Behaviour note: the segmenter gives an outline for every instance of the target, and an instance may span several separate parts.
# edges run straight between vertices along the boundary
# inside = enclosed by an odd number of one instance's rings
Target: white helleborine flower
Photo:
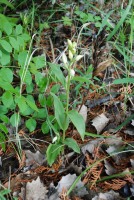
[[[84,56],[82,55],[77,55],[75,59],[77,61],[78,61]]]
[[[68,39],[67,41],[69,48],[72,48],[73,44],[72,44],[71,40]]]
[[[57,142],[57,136],[55,136],[52,141],[53,144],[56,140]]]
[[[72,43],[72,41],[68,39],[67,42],[68,40],[68,44],[69,50],[72,52],[73,56],[76,52],[77,43],[75,42]]]
[[[72,47],[76,49],[77,45],[76,41],[75,43],[74,41]]]
[[[72,54],[71,50],[69,50],[69,59],[72,60],[73,58],[73,52]]]
[[[76,48],[73,47],[71,50],[72,54],[74,55],[76,52]]]
[[[63,53],[62,56],[63,63],[66,65],[68,61],[67,62],[67,57],[65,53]]]
[[[74,69],[71,69],[70,72],[70,76],[73,77],[74,77],[75,73]]]

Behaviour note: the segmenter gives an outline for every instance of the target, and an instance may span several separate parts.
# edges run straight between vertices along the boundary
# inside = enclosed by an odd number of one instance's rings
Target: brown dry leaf
[[[64,189],[68,190],[72,185],[74,181],[75,181],[77,177],[76,174],[69,174],[67,175],[62,177],[62,179],[60,180],[56,189],[57,189],[59,194],[61,194],[63,189]],[[83,197],[84,195],[88,194],[88,193],[85,187],[84,188],[84,184],[80,181],[79,181],[76,186],[73,190],[72,192],[72,196],[74,196]]]
[[[81,148],[83,154],[85,155],[86,151],[87,151],[92,154],[94,153],[94,150],[97,146],[98,148],[98,145],[105,139],[99,138],[94,140],[93,140],[89,142]]]
[[[108,123],[109,121],[109,120],[102,112],[102,114],[96,117],[92,120],[92,125],[96,128],[97,132],[98,135],[105,127]]]
[[[23,179],[23,174],[18,174],[17,176],[12,178],[10,181],[11,182],[6,182],[4,185],[5,188],[8,188],[10,184],[10,190],[12,191],[16,190],[17,186],[18,187],[18,189],[21,182],[19,181]]]
[[[119,147],[119,146],[123,145],[123,141],[122,138],[117,136],[118,135],[114,135],[109,138],[107,138],[105,139],[105,143],[109,145],[110,146],[111,145],[115,145]]]
[[[94,72],[93,76],[97,76],[99,73],[103,71],[113,63],[113,58],[112,60],[111,58],[107,60],[102,62],[98,65],[96,70]]]
[[[25,154],[27,159],[26,160],[26,166],[28,166],[32,165],[32,169],[36,168],[38,165],[42,165],[45,160],[45,156],[38,151],[35,153],[34,153],[29,150],[25,150]]]
[[[87,107],[84,105],[83,104],[80,110],[79,111],[80,106],[78,106],[79,114],[81,114],[86,124],[87,116]]]
[[[117,171],[114,167],[112,167],[110,163],[106,160],[104,160],[106,170],[105,168],[105,170],[106,174],[111,175],[115,174]]]
[[[47,200],[48,198],[46,194],[47,194],[48,190],[47,191],[46,187],[44,187],[43,183],[41,183],[39,176],[37,179],[32,181],[31,184],[29,181],[26,185],[25,194],[25,199],[28,200]],[[23,199],[24,194],[23,187],[21,190],[21,193],[19,194],[22,199]]]
[[[126,152],[122,152],[124,153],[120,153],[112,156],[112,157],[117,165],[120,165],[122,160],[126,160],[127,156],[128,156]],[[109,155],[113,153],[115,153],[119,151],[120,146],[112,145],[114,146],[109,146],[106,151]]]

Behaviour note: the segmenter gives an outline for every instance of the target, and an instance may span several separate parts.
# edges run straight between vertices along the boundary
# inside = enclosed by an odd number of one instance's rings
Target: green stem
[[[70,68],[71,68],[69,65],[68,78],[67,82],[66,95],[66,106],[65,117],[65,121],[64,123],[65,125],[68,115],[69,101],[69,97],[70,85],[71,78],[70,73]],[[65,128],[63,131],[63,139],[62,140],[64,144],[66,130]]]
[[[71,79],[70,74],[70,69],[69,72],[67,84],[66,97],[67,102],[66,105],[66,115],[68,115],[69,102],[69,98],[70,84]]]

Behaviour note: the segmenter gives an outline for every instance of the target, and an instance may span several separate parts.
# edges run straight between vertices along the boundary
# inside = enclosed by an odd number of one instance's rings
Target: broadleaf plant
[[[81,55],[76,55],[76,48],[77,44],[68,40],[68,49],[69,61],[65,53],[63,53],[62,58],[64,65],[65,70],[67,70],[68,74],[66,78],[64,77],[63,73],[60,68],[59,65],[51,64],[50,63],[51,73],[50,73],[52,80],[57,80],[57,82],[61,82],[60,83],[64,89],[65,97],[63,100],[58,96],[52,92],[50,92],[50,94],[53,98],[54,108],[54,115],[57,122],[60,128],[60,131],[56,130],[54,126],[50,123],[49,123],[56,136],[52,139],[54,144],[49,145],[46,154],[47,152],[47,160],[49,165],[52,165],[56,159],[59,154],[63,151],[64,147],[67,146],[77,153],[81,153],[79,147],[77,143],[74,139],[70,138],[66,138],[66,132],[69,126],[69,125],[71,121],[78,131],[83,141],[84,137],[85,131],[85,123],[83,117],[75,110],[69,110],[70,89],[71,83],[75,74],[74,65],[75,67],[75,62],[79,61],[83,56]],[[45,132],[44,125],[42,127],[44,132]],[[59,133],[62,132],[61,134]]]

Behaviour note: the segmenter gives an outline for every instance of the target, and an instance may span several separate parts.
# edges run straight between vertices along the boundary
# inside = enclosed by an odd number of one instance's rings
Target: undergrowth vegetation
[[[33,0],[30,5],[27,1],[14,1],[11,3],[5,0],[0,2],[0,8],[1,12],[0,17],[0,152],[7,153],[10,148],[14,150],[20,163],[23,159],[23,139],[35,145],[34,134],[37,140],[43,135],[45,146],[43,152],[47,159],[48,166],[52,166],[60,157],[64,163],[66,153],[72,151],[80,155],[82,146],[90,139],[99,138],[107,139],[113,136],[108,134],[104,135],[90,129],[87,124],[91,116],[96,114],[90,109],[98,105],[102,111],[102,104],[94,103],[92,99],[95,95],[113,95],[113,99],[119,96],[118,101],[122,103],[121,111],[123,118],[113,129],[112,135],[122,129],[133,120],[134,116],[133,112],[129,108],[130,103],[134,106],[133,102],[134,88],[133,90],[134,78],[134,53],[133,49],[134,41],[134,4],[132,0],[128,1],[121,1],[117,8],[113,6],[110,0],[106,5],[106,9],[104,4],[85,1],[75,2],[45,1],[37,2]],[[133,151],[133,145],[125,141],[128,146],[113,152],[103,157],[98,153],[100,156],[98,160],[91,161],[88,156],[87,160],[90,164],[81,173],[66,194],[69,195],[75,187],[80,178],[93,167],[115,155],[128,152]],[[88,103],[88,97],[91,97],[88,113],[89,119],[87,119],[87,113],[82,115],[81,108]],[[3,185],[3,189],[0,193],[0,198],[4,200],[6,195],[9,191]],[[101,181],[96,179],[93,186]],[[112,178],[111,173],[107,180]],[[101,114],[97,109],[97,115]],[[112,66],[111,71],[107,69]],[[132,150],[128,149],[131,145]],[[134,172],[128,172],[129,175]],[[45,9],[41,9],[43,5]],[[117,170],[117,178],[119,173]],[[106,180],[102,178],[102,182]],[[110,4],[112,8],[109,9]]]

